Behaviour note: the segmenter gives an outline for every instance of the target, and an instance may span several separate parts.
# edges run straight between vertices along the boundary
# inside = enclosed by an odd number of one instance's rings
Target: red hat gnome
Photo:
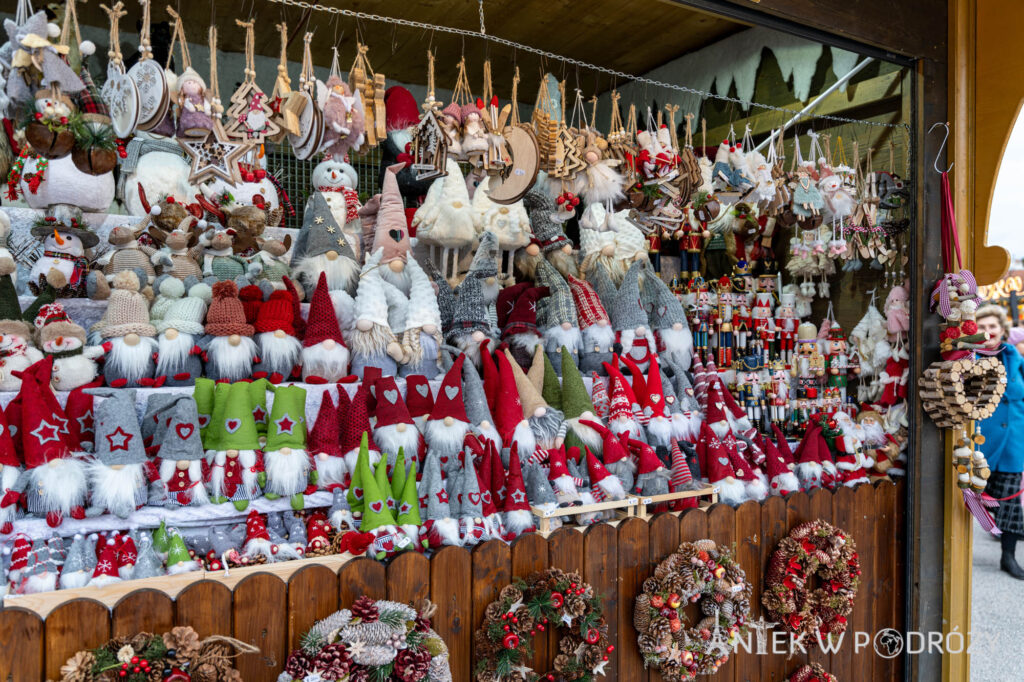
[[[321,272],[310,306],[301,355],[303,381],[316,384],[338,382],[347,375],[349,362],[349,351],[344,342],[329,291],[327,277]]]
[[[794,492],[799,492],[801,488],[796,476],[788,467],[785,459],[773,442],[764,437],[761,444],[766,453],[766,459],[765,466],[768,479],[769,495],[784,496]]]
[[[500,382],[500,391],[494,415],[503,444],[507,447],[516,444],[521,455],[527,458],[531,457],[537,448],[537,442],[528,420],[524,415],[523,407],[518,390],[512,363],[505,353],[499,352],[496,357]]]
[[[357,390],[347,410],[346,417],[342,419],[341,436],[341,447],[347,472],[350,476],[354,476],[360,452],[361,441],[364,434],[368,435],[368,457],[370,466],[375,466],[381,456],[379,449],[372,437],[372,428],[370,422],[368,405],[369,397],[369,390],[364,382]],[[345,389],[339,386],[339,393]]]
[[[592,490],[597,501],[605,499],[614,500],[625,500],[626,492],[621,481],[615,475],[610,473],[603,463],[587,448],[586,452],[587,464]]]
[[[0,410],[0,535],[8,535],[13,532],[13,523],[18,513],[18,504],[22,498],[22,491],[18,483],[22,473],[22,463],[9,427],[2,410]]]
[[[388,468],[393,469],[399,450],[404,450],[406,462],[418,462],[425,451],[425,444],[408,410],[393,376],[384,376],[375,382],[375,392],[377,400],[375,413],[374,440],[388,457]]]
[[[269,562],[274,561],[279,551],[279,547],[272,542],[264,520],[255,509],[250,509],[246,521],[246,535],[242,553],[251,558],[262,556]]]
[[[813,422],[805,433],[794,454],[796,462],[795,471],[802,489],[808,491],[822,486],[823,468],[818,453],[818,449],[822,442],[820,425]]]
[[[106,540],[99,549],[96,565],[88,585],[94,587],[100,587],[115,583],[120,582],[122,579],[118,571],[117,550],[117,541],[111,537]]]
[[[255,363],[258,359],[258,351],[253,337],[254,329],[246,320],[242,304],[238,297],[238,289],[233,281],[222,281],[213,285],[212,294],[213,298],[207,313],[205,329],[207,335],[200,342],[206,363],[205,375],[215,381],[236,382],[252,378]]]
[[[610,429],[597,422],[583,420],[583,423],[598,432],[602,438],[603,464],[609,471],[618,477],[626,490],[633,490],[637,467],[628,450],[629,436],[629,431],[617,435]]]
[[[123,519],[145,504],[148,499],[147,490],[148,478],[146,453],[135,409],[135,389],[110,389],[98,388],[88,390],[95,398],[102,398],[94,408],[96,435],[94,458],[88,465],[91,503],[90,515],[108,512]]]
[[[767,481],[763,472],[759,469],[755,469],[740,453],[735,436],[730,432],[722,440],[726,450],[730,457],[736,476],[744,482],[747,498],[753,500],[762,501],[767,497],[768,493]]]
[[[320,489],[333,491],[342,489],[345,481],[346,468],[340,445],[340,430],[339,411],[335,406],[329,389],[325,389],[322,395],[319,410],[312,429],[309,433],[308,450],[313,459],[313,464],[317,474],[317,484]],[[344,387],[339,387],[339,391],[345,392]]]
[[[291,290],[275,290],[260,307],[254,324],[260,359],[254,368],[253,378],[266,378],[273,384],[278,384],[299,373],[302,346],[295,329],[293,299],[294,295]]]
[[[548,479],[555,494],[556,500],[559,506],[569,506],[582,504],[574,481],[568,468],[565,450],[564,446],[559,448],[553,448],[547,451],[549,463]]]
[[[610,429],[616,434],[629,434],[636,436],[642,434],[642,428],[635,417],[631,406],[632,400],[629,390],[622,375],[618,373],[610,373],[611,387],[608,423]],[[608,363],[604,364],[609,367]]]
[[[406,387],[405,402],[410,414],[417,426],[421,431],[425,428],[425,424],[433,407],[433,395],[429,382],[424,375],[411,375],[406,378]]]
[[[466,412],[462,387],[462,366],[466,358],[465,354],[460,354],[446,374],[438,391],[433,408],[426,423],[424,432],[428,453],[436,454],[442,471],[448,475],[459,467],[459,454],[462,450],[465,437],[470,430],[470,426]]]
[[[81,460],[72,456],[71,448],[62,435],[67,432],[67,420],[48,383],[40,384],[31,368],[19,373],[23,383],[19,395],[22,411],[20,428],[17,434],[20,438],[25,466],[24,475],[26,510],[38,516],[45,516],[49,527],[58,527],[66,514],[78,519],[85,518],[84,505],[87,489],[86,470]],[[52,358],[47,358],[37,363],[47,376],[52,365]]]
[[[719,499],[723,502],[732,506],[737,506],[741,504],[747,499],[744,484],[736,479],[729,455],[720,439],[705,421],[701,427],[701,434],[698,441],[697,448],[701,471],[707,482],[719,488]]]
[[[670,457],[671,469],[670,488],[671,492],[679,492],[693,489],[693,478],[687,458],[678,442],[673,437],[670,448]],[[686,498],[675,503],[671,511],[681,511],[685,509],[698,506],[696,498]],[[686,445],[692,449],[691,444]]]
[[[215,503],[232,502],[239,511],[245,510],[250,500],[258,498],[261,494],[261,487],[266,477],[263,471],[263,463],[259,451],[258,432],[252,412],[248,383],[240,382],[231,385],[225,400],[223,410],[215,416],[207,436],[208,441],[213,436],[213,459],[210,469],[210,484],[211,500]]]
[[[669,481],[671,477],[671,472],[663,466],[654,449],[649,445],[640,441],[631,439],[629,443],[631,451],[638,461],[638,466],[635,487],[636,491],[645,496],[667,494],[669,490]]]
[[[199,506],[210,502],[203,481],[203,460],[204,452],[201,440],[196,401],[191,396],[180,396],[169,410],[170,416],[166,431],[161,441],[158,456],[160,461],[159,475],[166,492],[167,506]]]
[[[506,479],[506,492],[503,513],[504,527],[506,531],[506,540],[510,540],[534,529],[534,520],[527,494],[517,447],[513,444],[509,460],[508,475]]]
[[[305,413],[306,389],[293,385],[285,385],[274,388],[274,399],[268,423],[267,442],[263,449],[263,456],[266,479],[263,495],[269,499],[289,497],[292,509],[299,510],[305,508],[304,493],[315,491],[312,463],[306,448],[307,435]]]

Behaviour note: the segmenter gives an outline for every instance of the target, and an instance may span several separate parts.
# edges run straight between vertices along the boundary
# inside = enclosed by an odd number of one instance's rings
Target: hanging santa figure
[[[103,398],[94,406],[95,442],[94,459],[88,465],[90,484],[90,507],[87,515],[92,516],[109,513],[123,519],[145,504],[148,499],[147,488],[148,484],[147,459],[142,437],[135,410],[135,389],[122,390],[106,388],[88,389],[95,398]]]
[[[21,406],[21,424],[18,432],[24,457],[25,469],[17,486],[24,491],[27,512],[46,518],[47,525],[54,528],[60,525],[66,514],[77,520],[85,518],[84,506],[87,492],[87,477],[84,462],[72,452],[80,446],[72,442],[67,431],[68,420],[48,384],[40,381],[38,376],[49,376],[52,371],[52,358],[48,358],[21,373],[22,385],[17,399]]]

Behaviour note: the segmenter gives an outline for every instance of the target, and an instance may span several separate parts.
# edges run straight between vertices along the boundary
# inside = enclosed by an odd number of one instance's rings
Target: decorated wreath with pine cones
[[[634,624],[638,632],[638,644],[646,666],[658,667],[664,680],[674,682],[712,674],[725,662],[737,638],[745,629],[745,623],[749,615],[752,591],[744,572],[727,549],[720,547],[712,540],[706,539],[695,542],[685,542],[657,566],[653,576],[644,581],[642,593],[635,599]],[[695,603],[704,617],[694,626],[687,628],[684,608]]]
[[[838,682],[837,678],[833,675],[825,670],[823,666],[817,663],[813,663],[803,666],[796,670],[789,678],[789,682]]]
[[[361,596],[354,602],[351,609],[343,609],[316,623],[302,638],[301,647],[290,654],[277,682],[305,682],[309,680],[357,682],[452,682],[447,645],[431,627],[430,618],[437,608],[429,602],[416,609],[405,604]]]
[[[608,642],[608,626],[603,614],[600,595],[576,573],[551,568],[517,580],[502,589],[497,600],[487,606],[483,623],[474,636],[480,661],[476,670],[476,682],[594,681],[598,675],[615,676],[605,669],[615,648]],[[528,661],[532,654],[531,639],[549,628],[562,628],[553,671],[541,674],[529,667]]]
[[[114,638],[99,648],[78,652],[61,667],[61,682],[105,682],[109,680],[123,680],[127,682],[188,682],[242,682],[243,678],[233,665],[234,657],[244,653],[259,653],[258,648],[233,638],[216,635],[201,639],[192,627],[180,626],[160,635],[144,633]]]
[[[780,543],[771,557],[767,568],[762,603],[767,610],[767,617],[795,633],[804,634],[808,645],[813,646],[844,632],[847,626],[847,618],[852,611],[861,573],[855,542],[846,533],[821,519],[796,526]],[[811,580],[816,577],[819,586],[812,589]]]

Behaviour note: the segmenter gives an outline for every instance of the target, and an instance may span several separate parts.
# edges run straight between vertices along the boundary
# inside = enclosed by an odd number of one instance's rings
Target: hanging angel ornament
[[[338,161],[347,161],[350,150],[358,151],[366,138],[366,123],[361,96],[358,91],[354,92],[341,77],[339,65],[337,48],[334,48],[331,72],[325,84],[317,83],[317,101],[323,113],[324,125],[324,135],[321,151]]]

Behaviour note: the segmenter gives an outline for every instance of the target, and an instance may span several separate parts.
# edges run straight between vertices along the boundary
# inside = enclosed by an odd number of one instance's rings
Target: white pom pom
[[[47,33],[49,38],[58,38],[61,33],[61,28],[54,23],[47,23]]]
[[[84,56],[90,56],[94,54],[96,50],[96,44],[89,40],[85,40],[80,43],[79,49],[80,53]]]
[[[197,224],[199,228],[205,230],[208,226],[208,222],[204,219],[199,219],[197,223]]]
[[[162,208],[158,205],[153,205],[150,210],[150,214],[156,216],[160,215],[162,212]]]

